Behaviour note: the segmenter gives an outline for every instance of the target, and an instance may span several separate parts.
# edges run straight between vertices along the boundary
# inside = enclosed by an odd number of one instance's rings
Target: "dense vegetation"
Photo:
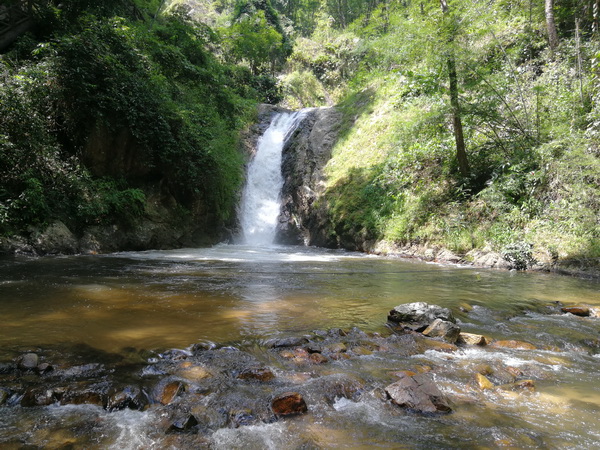
[[[600,42],[591,4],[557,0],[553,10],[558,39],[554,49],[550,46],[544,4],[529,1],[457,2],[412,2],[382,1],[361,3],[367,11],[349,8],[353,21],[335,15],[335,11],[326,9],[332,2],[322,1],[313,32],[297,39],[284,80],[288,103],[296,107],[337,102],[346,114],[343,134],[326,169],[328,178],[325,198],[334,234],[352,236],[355,241],[383,241],[395,244],[425,243],[441,246],[462,254],[476,248],[496,250],[521,268],[537,259],[548,262],[558,259],[599,259],[600,247]],[[457,153],[456,115],[462,124],[464,168]]]
[[[219,58],[219,36],[206,26],[193,21],[177,10],[167,15],[155,15],[162,2],[112,0],[103,2],[65,1],[58,7],[51,2],[41,2],[36,18],[39,25],[13,45],[0,59],[0,234],[20,233],[33,226],[61,220],[76,231],[93,224],[133,222],[144,213],[144,186],[156,180],[168,185],[184,211],[194,198],[201,197],[208,210],[224,220],[231,215],[241,179],[242,159],[236,144],[239,129],[251,119],[256,102],[272,100],[277,95],[272,78],[254,74],[247,68]],[[102,135],[124,135],[135,161],[128,164],[107,163],[109,169],[92,170],[84,164],[86,149],[94,139],[102,141]],[[103,141],[97,145],[110,151],[112,147]]]
[[[142,149],[149,176],[160,172],[185,195],[202,195],[223,217],[230,213],[239,184],[241,163],[235,144],[236,133],[247,119],[255,101],[266,101],[294,108],[336,104],[345,112],[342,133],[326,170],[327,186],[321,204],[328,208],[332,234],[362,241],[397,244],[426,243],[465,253],[472,249],[493,249],[523,268],[535,258],[547,261],[574,258],[592,260],[600,257],[600,47],[596,1],[546,0],[546,5],[528,0],[506,0],[459,2],[376,0],[210,0],[136,1],[114,0],[107,2],[64,1],[60,9],[49,4],[36,35],[23,38],[0,58],[0,182],[0,232],[6,233],[59,216],[84,225],[104,220],[130,220],[139,213],[144,195],[133,178],[94,177],[78,158],[93,130],[103,126],[115,131],[125,126]]]

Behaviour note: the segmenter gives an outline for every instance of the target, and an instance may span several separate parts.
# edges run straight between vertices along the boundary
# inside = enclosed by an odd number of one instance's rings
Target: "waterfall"
[[[282,158],[282,152],[286,139],[296,128],[309,110],[303,110],[295,113],[278,113],[273,119],[270,125],[258,142],[256,155],[250,163],[248,168],[246,185],[243,192],[240,219],[243,236],[246,244],[262,246],[274,244],[278,217],[280,213],[280,196],[284,181],[281,170]]]

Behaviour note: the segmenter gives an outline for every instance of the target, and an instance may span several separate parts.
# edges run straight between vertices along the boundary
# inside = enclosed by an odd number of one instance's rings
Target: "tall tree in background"
[[[554,0],[545,0],[545,9],[546,25],[548,34],[549,44],[551,52],[554,52],[557,47],[559,42],[557,30],[555,22],[554,13]]]
[[[442,11],[446,19],[450,21],[447,40],[449,45],[448,46],[446,61],[449,79],[450,94],[450,98],[453,120],[453,130],[456,146],[456,155],[461,175],[466,177],[470,174],[470,169],[466,151],[461,115],[458,86],[458,78],[456,68],[456,61],[453,46],[455,31],[454,19],[451,17],[447,0],[440,0]]]

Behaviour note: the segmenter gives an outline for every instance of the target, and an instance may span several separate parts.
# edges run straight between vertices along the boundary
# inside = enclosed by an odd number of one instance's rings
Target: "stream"
[[[0,338],[0,392],[6,393],[0,407],[0,447],[5,448],[452,448],[595,448],[600,441],[600,319],[561,313],[560,305],[586,304],[600,307],[599,282],[548,274],[495,271],[411,261],[332,250],[276,246],[261,248],[244,245],[219,245],[212,248],[36,258],[13,257],[0,260],[0,305],[3,323]],[[429,343],[411,355],[388,344],[394,333],[386,323],[388,311],[398,304],[422,301],[450,308],[462,330],[498,340],[519,340],[533,344],[531,350],[462,345],[450,350]],[[420,414],[394,406],[381,392],[404,370],[428,372],[452,404],[452,414]],[[65,391],[90,382],[107,387],[138,386],[148,397],[165,378],[179,380],[186,388],[166,405],[152,400],[142,405],[111,409],[103,402],[67,403]],[[302,360],[299,348],[275,349],[265,344],[268,340],[305,336],[313,342],[344,342],[348,349],[340,359],[332,356],[323,364]],[[301,391],[309,408],[306,414],[276,419],[268,414],[268,400],[280,391]],[[232,375],[244,359],[273,371],[273,380],[234,381]],[[52,367],[47,372],[19,370],[15,361],[30,351]],[[184,409],[200,423],[180,432],[170,432],[169,420]],[[31,386],[55,393],[49,404],[22,406]],[[511,372],[513,380],[531,379],[536,387],[522,390],[500,389]],[[498,388],[481,390],[473,377],[484,372]],[[201,366],[211,374],[192,377],[180,371]]]

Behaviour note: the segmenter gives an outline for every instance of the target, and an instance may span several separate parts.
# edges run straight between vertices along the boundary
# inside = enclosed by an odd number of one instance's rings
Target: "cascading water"
[[[265,246],[273,244],[276,232],[277,220],[280,213],[280,195],[283,185],[283,177],[281,171],[282,151],[287,138],[301,122],[309,110],[304,110],[292,113],[280,113],[275,116],[270,125],[258,142],[256,155],[249,165],[246,185],[243,192],[240,219],[244,241],[248,245]]]

